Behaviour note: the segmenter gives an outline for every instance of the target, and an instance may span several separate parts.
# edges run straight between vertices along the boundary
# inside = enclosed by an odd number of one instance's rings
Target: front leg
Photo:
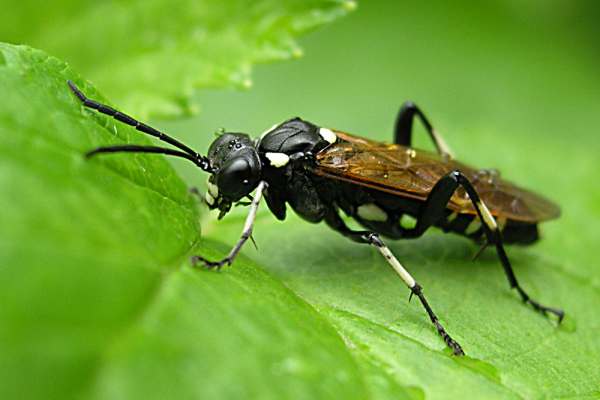
[[[464,355],[462,348],[446,331],[433,311],[423,293],[422,288],[402,265],[381,239],[377,233],[365,231],[354,231],[347,227],[347,226],[335,210],[331,210],[325,218],[326,223],[335,230],[354,241],[360,243],[368,244],[376,248],[400,277],[411,291],[411,296],[416,295],[425,309],[431,321],[434,325],[438,333],[443,339],[447,346],[452,350],[454,355]]]
[[[261,181],[257,187],[252,201],[250,205],[250,209],[245,222],[240,239],[238,241],[226,257],[218,261],[210,261],[199,255],[191,257],[191,262],[193,266],[197,266],[198,263],[202,263],[206,268],[215,268],[219,269],[225,265],[231,265],[246,241],[251,238],[254,223],[263,192],[267,185],[266,181]]]

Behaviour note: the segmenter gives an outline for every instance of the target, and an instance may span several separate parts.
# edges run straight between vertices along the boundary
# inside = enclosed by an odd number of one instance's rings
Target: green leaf
[[[404,285],[376,252],[366,246],[358,246],[321,226],[310,225],[292,216],[284,228],[272,225],[271,216],[263,215],[255,229],[255,237],[261,250],[257,253],[247,252],[333,323],[341,334],[354,344],[350,348],[361,357],[372,359],[395,378],[398,384],[420,387],[428,398],[458,397],[468,386],[474,398],[506,398],[535,397],[543,387],[544,393],[563,393],[566,386],[578,388],[578,394],[594,391],[598,383],[579,374],[579,367],[597,377],[600,371],[596,361],[600,355],[595,338],[598,326],[593,305],[600,303],[600,295],[596,289],[560,269],[539,254],[511,248],[509,252],[515,266],[527,265],[517,271],[520,279],[534,297],[550,304],[563,306],[569,313],[561,328],[522,304],[516,294],[509,291],[506,279],[493,253],[486,253],[476,264],[468,261],[477,248],[463,239],[432,232],[415,242],[388,242],[407,268],[412,271],[423,286],[428,299],[448,330],[464,347],[468,355],[464,360],[451,357],[418,301],[407,302],[408,293]],[[242,221],[234,218],[221,223],[215,233],[232,241]],[[269,247],[281,234],[285,228],[286,240]],[[568,348],[569,360],[563,356]]]
[[[89,97],[105,100],[91,85],[85,83],[65,63],[31,48],[0,44],[0,58],[0,216],[0,398],[124,398],[307,398],[365,398],[365,386],[359,369],[334,329],[314,310],[262,270],[243,258],[227,273],[204,272],[190,268],[187,257],[193,252],[216,257],[213,242],[198,247],[199,229],[196,201],[163,157],[148,155],[106,156],[85,161],[83,154],[96,146],[117,143],[149,143],[139,132],[82,107],[65,85],[72,78]]]
[[[0,397],[14,398],[40,383],[44,399],[66,387],[84,397],[140,394],[162,396],[175,385],[173,397],[189,390],[205,390],[196,397],[243,386],[277,391],[284,385],[290,398],[299,386],[309,392],[314,384],[311,375],[289,385],[266,366],[275,358],[289,354],[288,336],[305,325],[332,345],[318,345],[304,365],[337,361],[320,374],[323,378],[340,369],[352,378],[348,388],[358,398],[597,398],[600,393],[600,345],[597,309],[600,299],[600,269],[596,268],[600,192],[597,184],[598,140],[595,128],[600,110],[600,84],[596,46],[597,24],[577,2],[514,8],[515,2],[464,2],[367,2],[350,18],[308,41],[309,57],[299,62],[258,71],[256,90],[246,94],[228,93],[205,94],[203,118],[170,124],[169,132],[202,150],[212,139],[203,133],[223,125],[257,134],[280,119],[295,115],[374,138],[389,140],[394,113],[402,100],[413,99],[421,105],[461,159],[476,165],[499,167],[504,175],[560,201],[564,216],[541,227],[544,239],[532,247],[507,249],[521,282],[537,300],[566,309],[567,319],[560,328],[521,304],[516,294],[510,291],[493,251],[486,253],[475,263],[469,260],[477,248],[464,239],[432,232],[415,241],[392,243],[393,251],[424,286],[425,293],[451,334],[461,341],[470,358],[456,359],[449,355],[417,302],[407,303],[407,291],[376,253],[339,237],[324,226],[313,226],[292,216],[281,225],[263,207],[255,233],[260,252],[247,247],[242,254],[261,262],[253,265],[246,257],[219,274],[199,273],[182,266],[186,247],[156,250],[174,255],[156,268],[168,277],[147,290],[150,306],[136,308],[136,316],[108,333],[114,337],[96,364],[95,351],[83,361],[69,354],[84,348],[73,339],[60,348],[52,345],[59,339],[90,338],[107,327],[80,331],[81,314],[61,309],[55,319],[38,317],[73,304],[61,300],[67,284],[77,289],[90,319],[118,315],[122,306],[103,303],[118,297],[103,296],[97,305],[86,299],[94,285],[117,285],[124,280],[118,301],[131,301],[144,278],[138,270],[123,278],[131,266],[122,253],[139,247],[137,229],[141,225],[155,233],[172,232],[174,219],[163,219],[164,209],[144,223],[136,223],[134,234],[93,250],[102,259],[114,252],[124,264],[98,277],[80,266],[96,265],[86,254],[68,273],[60,273],[46,291],[45,268],[32,269],[22,254],[30,254],[27,246],[58,237],[46,247],[54,251],[90,234],[69,229],[64,235],[36,231],[46,225],[6,218],[17,208],[33,218],[49,196],[56,202],[41,221],[70,218],[63,205],[82,191],[55,191],[51,185],[22,200],[6,188],[1,205],[0,243],[8,232],[23,230],[16,265],[0,276],[3,290],[0,311]],[[218,224],[204,223],[205,230],[223,245],[208,241],[199,251],[212,258],[225,253],[240,234],[243,209]],[[121,167],[139,179],[139,165],[118,157],[97,162]],[[196,168],[180,166],[190,185],[204,180]],[[253,359],[239,365],[240,351],[235,344],[240,336]],[[84,182],[101,190],[107,174],[104,170]],[[308,315],[304,302],[294,309],[289,303],[298,301],[282,284],[320,313]],[[37,125],[48,108],[35,107],[35,131],[46,132]],[[68,266],[80,250],[73,244],[65,250]],[[280,303],[291,312],[279,319],[263,309],[278,312]],[[110,203],[130,191],[129,182],[122,192],[110,191]],[[415,136],[418,147],[430,145],[420,130]],[[126,129],[118,130],[125,140],[140,138]],[[235,295],[247,287],[258,288],[251,296]],[[34,166],[53,155],[39,152]],[[206,275],[211,287],[199,290],[194,282],[204,283]],[[151,163],[155,158],[135,157],[136,163]],[[324,389],[312,398],[325,397],[333,392]],[[148,252],[158,246],[150,234]],[[333,325],[346,347],[335,337],[329,325]],[[274,324],[277,340],[268,342]],[[103,217],[113,212],[104,202]],[[177,302],[162,301],[184,293]],[[320,351],[332,351],[325,361]],[[76,138],[89,128],[68,135]],[[148,170],[153,182],[160,175]],[[21,122],[23,109],[13,116]],[[0,141],[10,139],[3,129]],[[210,375],[210,382],[196,368]],[[50,252],[37,257],[46,261]],[[112,129],[113,124],[97,118]]]
[[[42,49],[67,61],[92,80],[121,107],[144,118],[150,115],[171,116],[194,111],[194,106],[189,101],[193,87],[249,87],[251,83],[251,70],[254,63],[293,58],[303,54],[293,38],[335,18],[354,8],[352,0],[227,0],[190,0],[173,2],[164,0],[139,0],[100,2],[86,2],[67,0],[52,3],[52,7],[42,7],[34,0],[13,1],[5,0],[0,2],[4,12],[0,14],[0,40],[29,45]]]

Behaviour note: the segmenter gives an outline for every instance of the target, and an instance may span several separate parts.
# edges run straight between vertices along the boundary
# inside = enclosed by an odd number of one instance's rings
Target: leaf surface
[[[217,244],[207,243],[198,248],[199,232],[197,201],[164,158],[150,155],[105,156],[85,161],[83,154],[96,146],[118,143],[149,143],[140,133],[83,107],[67,88],[66,81],[72,78],[92,99],[105,100],[92,86],[86,83],[64,63],[32,48],[2,44],[0,48],[0,171],[0,304],[0,398],[126,398],[276,398],[365,398],[366,388],[358,367],[334,329],[308,305],[255,265],[241,258],[235,269],[226,273],[205,272],[191,268],[187,258],[195,251],[214,258]]]
[[[301,56],[302,52],[295,40],[296,36],[332,20],[354,8],[354,3],[349,0],[227,0],[187,0],[183,1],[143,0],[88,2],[69,0],[54,1],[51,7],[42,7],[34,0],[13,1],[1,0],[0,5],[6,12],[0,13],[0,39],[18,44],[26,44],[42,49],[67,61],[80,71],[121,107],[143,118],[149,115],[172,116],[193,112],[196,107],[189,99],[195,87],[227,87],[248,88],[252,85],[251,72],[253,64]]]

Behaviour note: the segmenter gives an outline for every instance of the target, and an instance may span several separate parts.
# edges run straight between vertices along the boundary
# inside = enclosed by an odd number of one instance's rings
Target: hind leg
[[[460,171],[453,171],[439,180],[431,191],[418,216],[416,225],[413,229],[403,230],[404,238],[411,238],[420,236],[430,227],[443,218],[447,208],[447,204],[458,187],[462,186],[468,194],[480,220],[488,243],[496,247],[496,251],[511,287],[517,290],[523,301],[531,305],[535,310],[545,314],[551,313],[557,316],[559,323],[564,318],[564,312],[557,308],[545,306],[531,298],[518,282],[505,250],[500,229],[487,207],[482,201],[473,185]]]
[[[422,111],[412,101],[406,101],[401,107],[398,113],[395,124],[394,143],[409,147],[412,145],[412,129],[415,116],[419,118],[424,126],[435,146],[439,154],[445,158],[449,159],[453,158],[452,152],[441,136],[435,130]]]

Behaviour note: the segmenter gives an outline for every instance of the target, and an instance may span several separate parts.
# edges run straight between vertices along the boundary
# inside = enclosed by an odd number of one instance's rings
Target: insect
[[[482,249],[489,245],[494,246],[511,288],[515,289],[523,301],[544,315],[553,314],[562,322],[565,313],[557,308],[545,306],[531,298],[518,282],[504,247],[505,243],[529,244],[538,240],[538,223],[558,217],[561,212],[558,207],[548,200],[502,179],[497,171],[471,168],[455,160],[449,148],[420,109],[413,102],[406,102],[399,111],[395,125],[394,144],[385,144],[313,124],[299,118],[294,118],[274,126],[256,140],[243,133],[223,132],[213,141],[206,156],[202,155],[175,139],[108,106],[87,98],[70,80],[69,87],[84,106],[97,110],[177,148],[134,145],[120,145],[97,148],[87,153],[88,157],[108,153],[127,152],[164,154],[187,159],[209,174],[205,201],[210,209],[219,209],[219,220],[236,204],[248,204],[249,210],[240,239],[223,260],[212,261],[200,256],[193,256],[192,264],[215,268],[231,264],[242,247],[251,236],[258,207],[263,197],[274,217],[285,220],[287,205],[309,222],[323,222],[352,241],[374,246],[397,273],[413,295],[419,299],[438,333],[455,355],[464,355],[463,348],[446,331],[426,299],[422,288],[384,243],[382,236],[394,239],[418,238],[433,226],[465,236],[482,244]],[[411,148],[412,127],[415,117],[421,121],[434,144],[437,154]],[[351,230],[340,215],[340,211],[356,220],[366,230]],[[408,226],[405,220],[411,218],[414,223]]]

